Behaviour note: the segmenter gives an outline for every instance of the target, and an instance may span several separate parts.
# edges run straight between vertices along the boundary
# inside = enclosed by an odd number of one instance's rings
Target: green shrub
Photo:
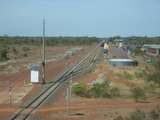
[[[90,89],[88,93],[89,93],[89,96],[96,97],[108,97],[109,95],[108,90],[108,86],[105,86],[105,84],[96,83],[96,85],[95,83],[91,89]]]
[[[27,53],[23,53],[23,57],[28,57],[28,54]]]
[[[85,83],[80,82],[80,83],[73,85],[72,90],[73,93],[80,96],[85,96],[86,95],[87,87],[85,84]]]
[[[126,120],[121,116],[119,116],[114,119],[115,120]]]
[[[75,84],[72,88],[72,92],[77,95],[79,96],[88,97],[103,98],[111,98],[120,96],[120,92],[119,88],[115,87],[111,87],[109,84],[109,81],[105,81],[101,83],[95,83],[91,86],[88,85],[88,87],[86,84],[82,83]]]
[[[129,73],[125,71],[124,74],[124,78],[131,80],[133,79],[133,75],[132,75]]]
[[[4,48],[5,49],[1,49],[0,52],[0,61],[4,61],[9,60],[8,54],[8,50]]]
[[[141,49],[140,47],[135,49],[132,51],[132,55],[133,54],[137,56],[140,56],[144,54],[144,53]]]
[[[146,74],[147,73],[143,70],[139,71],[137,71],[134,73],[136,78],[143,78]]]
[[[93,84],[93,85],[89,90],[88,92],[89,96],[94,97],[109,97],[110,96],[109,91],[109,83],[105,81],[106,82],[101,83],[97,83]]]
[[[140,110],[137,110],[131,114],[130,119],[131,120],[145,120],[146,118],[145,112],[144,112]]]
[[[158,106],[157,108],[151,111],[149,115],[152,120],[160,120],[160,108]]]
[[[124,117],[120,116],[120,115],[115,118],[114,120],[160,120],[160,109],[158,106],[157,108],[151,111],[146,113],[143,111],[138,109],[135,111],[131,113],[130,113],[128,117]]]
[[[151,72],[151,74],[146,75],[145,80],[148,82],[153,82],[159,86],[160,88],[160,61],[157,61],[154,65],[155,71],[153,72]]]
[[[135,87],[131,89],[132,94],[134,99],[136,100],[134,101],[145,100],[146,100],[146,96],[144,90],[142,88],[138,87]]]
[[[125,71],[122,73],[117,74],[118,76],[125,79],[132,80],[133,79],[133,75],[132,75],[129,73]]]
[[[159,73],[160,71],[160,61],[157,61],[154,65],[154,66]]]
[[[87,94],[91,97],[105,98],[108,97],[106,98],[111,98],[115,97],[120,96],[120,92],[119,88],[115,87],[112,87],[108,84],[110,83],[106,81],[102,83],[97,83],[93,84],[93,86],[88,90]]]
[[[146,81],[150,82],[154,82],[154,83],[159,85],[160,87],[160,73],[156,72],[158,73],[154,73],[152,74],[147,76]]]
[[[30,48],[26,46],[25,46],[21,49],[25,52],[31,51],[30,50]]]

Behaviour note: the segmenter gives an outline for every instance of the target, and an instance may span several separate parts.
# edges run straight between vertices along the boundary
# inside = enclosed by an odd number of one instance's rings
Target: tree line
[[[30,46],[42,46],[42,37],[20,37],[18,36],[14,37],[4,36],[0,36],[0,61],[6,61],[10,59],[9,54],[12,53],[16,56],[19,51],[20,50],[24,55],[22,56],[27,56],[27,52],[29,51]],[[45,40],[46,46],[50,46],[65,45],[73,45],[71,46],[78,45],[87,45],[96,44],[99,40],[99,38],[93,37],[46,37]],[[18,49],[21,48],[23,49]]]
[[[108,40],[112,42],[113,41],[116,39],[120,39],[124,40],[125,45],[126,44],[130,44],[138,46],[141,46],[145,44],[160,44],[160,37],[159,36],[155,37],[140,36],[135,36],[127,37],[113,36],[115,37],[110,37]]]
[[[99,40],[99,38],[93,37],[47,37],[45,38],[46,42],[46,45],[50,46],[59,45],[89,45],[93,43],[97,43]],[[16,45],[14,44],[19,45],[37,45],[37,46],[42,44],[42,37],[15,37],[1,36],[0,39],[0,45],[14,45],[12,44]]]
[[[141,46],[145,44],[160,44],[160,37],[130,37],[126,38],[126,41],[124,42],[131,44],[138,45],[136,46]]]

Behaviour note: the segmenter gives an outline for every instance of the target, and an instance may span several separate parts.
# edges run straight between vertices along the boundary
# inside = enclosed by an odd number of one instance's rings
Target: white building
[[[160,57],[160,43],[159,45],[153,44],[144,44],[142,48],[146,53],[147,55],[156,57]]]
[[[123,46],[123,41],[125,40],[121,39],[115,39],[114,41],[117,47],[118,46],[120,48],[124,47]]]

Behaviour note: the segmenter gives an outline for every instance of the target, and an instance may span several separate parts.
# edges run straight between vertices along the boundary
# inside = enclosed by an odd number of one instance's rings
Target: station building
[[[142,48],[142,51],[143,49],[146,53],[146,55],[157,57],[160,57],[160,43],[159,45],[157,44],[144,44]]]

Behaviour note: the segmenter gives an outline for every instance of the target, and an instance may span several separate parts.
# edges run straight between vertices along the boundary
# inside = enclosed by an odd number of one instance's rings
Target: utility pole
[[[10,80],[9,83],[9,104],[12,105],[12,86]]]
[[[66,90],[65,103],[65,110],[67,114],[69,110],[69,92],[68,81],[66,84],[67,87]]]
[[[71,76],[69,80],[67,81],[66,82],[66,87],[65,100],[65,111],[68,115],[69,111],[69,108],[71,100],[71,92],[72,78],[72,73]]]
[[[43,44],[42,47],[42,51],[43,55],[42,60],[42,84],[45,84],[45,63],[46,65],[45,56],[45,19],[43,19],[43,31],[42,44]]]
[[[71,77],[69,83],[69,99],[71,103],[72,91],[72,81],[73,77],[71,73]]]

